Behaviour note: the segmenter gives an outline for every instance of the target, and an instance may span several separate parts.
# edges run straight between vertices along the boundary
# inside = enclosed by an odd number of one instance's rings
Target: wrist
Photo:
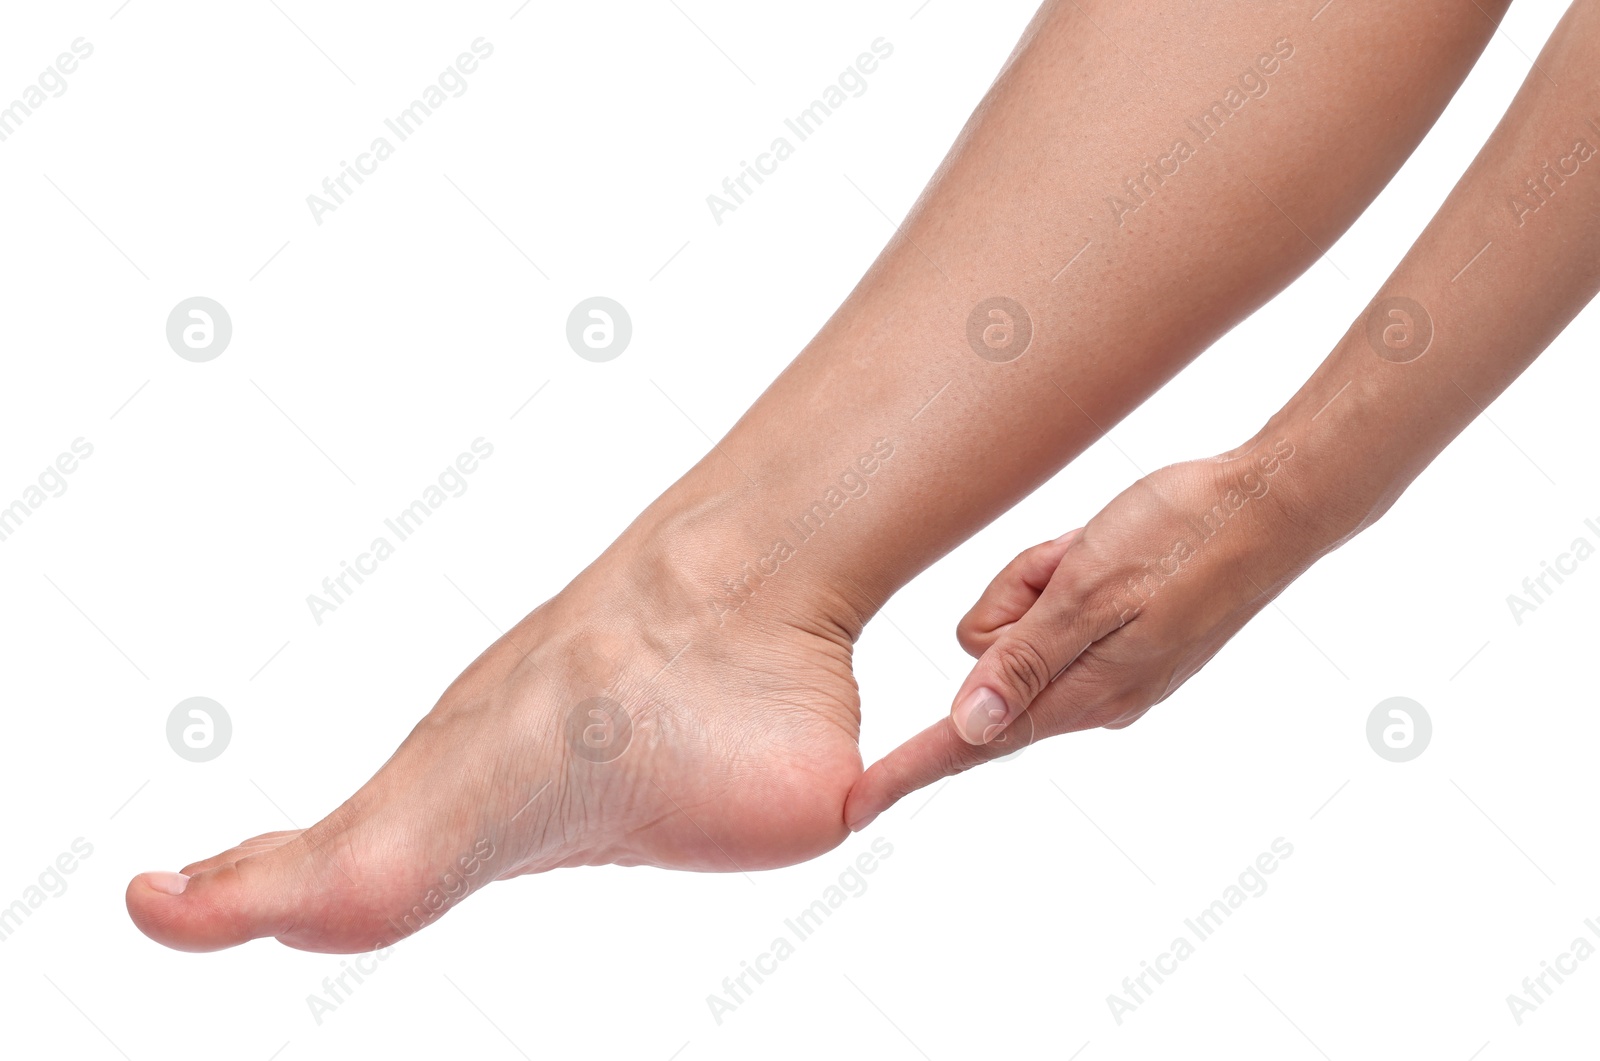
[[[1286,573],[1290,578],[1352,537],[1369,523],[1371,511],[1341,464],[1295,419],[1274,416],[1256,435],[1218,458],[1248,497],[1258,493],[1268,518],[1261,524],[1270,541],[1261,544],[1272,553],[1285,555]]]

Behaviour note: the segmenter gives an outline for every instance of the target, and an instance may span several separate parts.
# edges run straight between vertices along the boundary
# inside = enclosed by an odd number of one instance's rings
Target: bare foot
[[[174,873],[141,874],[126,889],[128,911],[142,932],[168,947],[210,951],[268,935],[304,951],[365,952],[390,943],[431,923],[483,883],[560,867],[611,863],[709,871],[746,871],[794,864],[833,848],[847,835],[842,806],[860,771],[857,692],[851,669],[852,627],[829,621],[805,605],[745,609],[719,617],[685,573],[682,555],[657,546],[629,551],[620,543],[555,598],[538,608],[470,664],[378,773],[338,809],[308,830],[265,834]]]

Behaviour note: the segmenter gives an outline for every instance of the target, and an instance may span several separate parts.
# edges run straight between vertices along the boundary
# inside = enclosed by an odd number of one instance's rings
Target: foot
[[[851,669],[852,624],[834,622],[795,598],[719,613],[706,603],[705,579],[685,575],[684,551],[629,546],[627,535],[564,591],[529,615],[472,663],[373,778],[329,816],[307,830],[264,834],[176,873],[146,873],[131,881],[125,898],[134,923],[153,940],[181,950],[212,951],[266,935],[303,950],[348,953],[374,950],[429,925],[483,883],[561,867],[610,863],[708,871],[750,871],[793,864],[832,849],[848,834],[842,806],[860,772],[858,699]],[[700,575],[721,570],[706,560]]]

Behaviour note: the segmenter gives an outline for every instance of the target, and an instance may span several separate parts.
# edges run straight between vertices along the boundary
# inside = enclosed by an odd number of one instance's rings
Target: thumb
[[[994,740],[1088,647],[1117,626],[1117,618],[1084,606],[1086,597],[1069,555],[1052,577],[1037,601],[984,651],[954,698],[950,719],[957,734],[971,745],[984,745]]]

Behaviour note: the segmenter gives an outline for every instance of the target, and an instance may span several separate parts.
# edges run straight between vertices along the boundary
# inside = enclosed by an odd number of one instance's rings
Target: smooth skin
[[[556,597],[537,608],[472,663],[371,781],[310,830],[262,835],[182,870],[137,876],[126,891],[131,918],[152,939],[182,950],[213,950],[268,935],[301,950],[367,951],[430,925],[483,882],[564,866],[609,863],[714,871],[753,870],[805,861],[842,842],[852,787],[869,809],[902,784],[863,789],[851,647],[887,596],[1059,470],[1206,347],[1312,264],[1392,177],[1464,79],[1509,0],[1409,0],[1405,5],[1347,2],[1312,22],[1313,4],[1150,0],[1069,0],[1045,4],[895,238],[834,316],[721,442]],[[979,303],[1000,296],[1024,306],[1033,331],[1026,355],[1006,363],[980,356],[968,340],[968,318]],[[589,745],[594,697],[625,711],[631,741],[609,762]],[[1192,148],[1176,172],[1153,176],[1183,139]],[[1205,141],[1189,127],[1210,111],[1214,123]],[[625,728],[609,715],[596,722],[602,735]],[[835,488],[871,487],[845,504]]]
[[[870,767],[851,795],[848,813],[857,829],[905,794],[994,756],[993,742],[1026,711],[1033,739],[1095,727],[1126,727],[1196,674],[1243,625],[1316,561],[1373,524],[1442,450],[1532,362],[1600,291],[1600,2],[1580,0],[1571,6],[1494,134],[1404,260],[1313,376],[1253,438],[1227,454],[1161,469],[1127,489],[1077,532],[1025,551],[1000,573],[959,625],[960,643],[979,660],[956,694],[950,715]]]

